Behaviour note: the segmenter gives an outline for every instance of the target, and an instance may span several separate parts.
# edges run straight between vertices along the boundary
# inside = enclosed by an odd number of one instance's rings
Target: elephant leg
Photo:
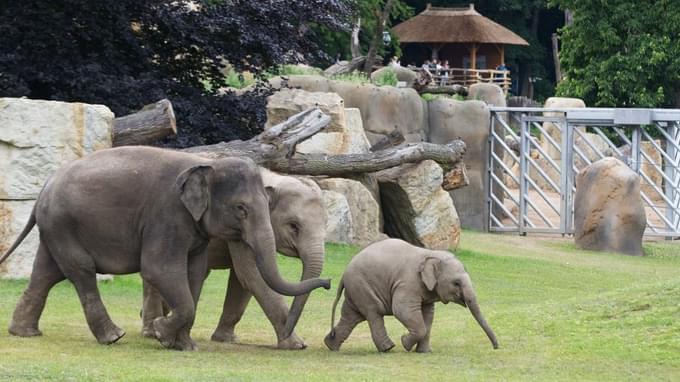
[[[234,270],[232,269],[229,274],[228,285],[227,289],[221,317],[217,327],[211,337],[211,340],[219,342],[238,342],[238,339],[234,332],[236,324],[240,321],[252,296],[252,294],[242,286],[238,279]]]
[[[408,329],[409,333],[402,336],[401,341],[404,348],[409,351],[418,343],[426,337],[427,331],[422,311],[421,302],[408,302],[395,298],[393,305],[394,316]]]
[[[37,252],[28,286],[24,291],[16,307],[8,330],[10,334],[23,337],[38,336],[42,334],[38,327],[39,321],[45,305],[47,297],[51,288],[59,282],[66,278],[52,258],[46,246],[41,242]]]
[[[153,325],[152,324],[155,319],[167,315],[164,311],[164,306],[165,304],[158,290],[147,281],[143,281],[143,296],[142,319],[143,323],[142,334],[145,337],[154,337]]]
[[[68,279],[73,283],[80,299],[89,328],[100,344],[110,344],[114,343],[124,336],[125,332],[113,323],[101,299],[96,280],[96,268],[94,260],[87,251],[67,235],[62,235],[57,248],[49,248],[60,268]],[[50,244],[57,241],[50,240]]]
[[[188,265],[188,276],[189,286],[193,302],[194,312],[196,311],[201,292],[207,273],[207,255],[202,250],[193,255],[190,255]],[[184,326],[179,331],[177,337],[178,342],[189,345],[191,350],[197,350],[197,346],[190,336],[190,332],[193,326],[195,316]]]
[[[303,349],[307,347],[304,341],[293,332],[289,337],[283,338],[285,326],[289,310],[282,295],[278,294],[268,286],[260,274],[255,263],[254,256],[250,253],[240,253],[232,250],[231,255],[233,264],[233,268],[240,284],[253,295],[274,328],[277,338],[277,347],[281,349]]]
[[[372,314],[367,318],[373,341],[376,347],[380,352],[386,352],[392,349],[395,345],[389,337],[385,328],[384,321],[384,316],[376,314]]]
[[[422,309],[423,320],[426,327],[426,335],[422,340],[418,342],[416,348],[416,352],[423,353],[431,352],[430,341],[430,337],[432,324],[435,310],[434,303],[429,304],[423,304]]]
[[[187,338],[187,333],[179,335],[180,328],[190,328],[193,323],[195,315],[195,302],[189,282],[192,277],[189,265],[196,265],[194,261],[188,260],[186,254],[181,253],[182,247],[173,248],[173,242],[164,242],[162,243],[147,243],[142,253],[141,270],[143,279],[157,289],[163,299],[168,305],[171,311],[170,315],[155,318],[152,323],[155,336],[164,347],[180,350],[195,350],[195,344]]]
[[[345,299],[341,309],[341,317],[338,323],[324,339],[324,342],[329,349],[333,351],[339,350],[342,344],[346,340],[357,325],[365,320],[364,316],[354,307],[352,303]]]

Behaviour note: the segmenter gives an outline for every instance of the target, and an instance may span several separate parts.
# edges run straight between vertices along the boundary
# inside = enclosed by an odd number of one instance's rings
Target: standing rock
[[[576,98],[555,97],[551,97],[546,100],[543,108],[558,108],[562,109],[579,108],[585,108],[586,106],[583,100]],[[543,122],[543,128],[553,139],[557,145],[560,145],[562,141],[562,135],[560,127],[551,122]],[[541,142],[543,150],[553,159],[561,159],[561,152],[544,137],[542,137]],[[563,113],[555,112],[544,112],[543,116],[561,116]]]
[[[468,186],[450,192],[453,202],[459,209],[462,226],[469,229],[484,230],[487,224],[486,203],[487,205],[486,190],[488,182],[487,166],[490,110],[486,103],[482,101],[460,101],[449,99],[436,99],[429,102],[430,143],[445,144],[456,138],[461,138],[466,144],[465,161],[469,182]]]
[[[609,157],[600,160],[592,164],[579,173],[576,180],[575,210],[574,214],[575,240],[577,246],[584,249],[618,252],[631,255],[643,255],[642,246],[642,239],[646,226],[646,219],[645,210],[640,197],[640,183],[639,176],[618,159]]]
[[[61,166],[90,152],[112,146],[113,124],[114,115],[106,106],[12,98],[0,98],[0,254],[4,253],[16,239],[28,220],[34,204],[46,180]],[[34,257],[39,243],[39,236],[37,226],[9,258],[0,267],[0,276],[10,278],[30,277]]]
[[[323,190],[341,194],[345,198],[348,205],[350,218],[347,224],[350,226],[344,242],[351,244],[366,245],[379,239],[380,235],[380,215],[379,206],[369,190],[360,182],[353,180],[341,178],[329,178],[316,181]]]
[[[440,166],[434,161],[429,160],[416,164],[408,164],[374,173],[380,186],[381,201],[384,217],[384,229],[387,236],[399,238],[419,246],[432,249],[454,249],[458,246],[460,238],[460,221],[455,207],[448,193],[442,189],[443,172]]]
[[[391,65],[379,69],[371,73],[370,77],[372,82],[376,81],[383,73],[391,71],[395,73],[397,80],[406,84],[406,87],[412,87],[417,77],[417,73],[407,68],[400,66],[395,65]]]

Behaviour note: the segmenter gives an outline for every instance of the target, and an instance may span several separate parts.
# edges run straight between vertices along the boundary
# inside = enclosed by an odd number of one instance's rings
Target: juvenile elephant
[[[289,312],[283,297],[267,286],[257,269],[252,251],[247,247],[230,245],[218,239],[212,239],[207,248],[209,269],[218,269],[231,268],[222,314],[218,325],[211,337],[213,341],[226,342],[236,342],[235,327],[243,315],[250,299],[254,296],[273,326],[277,336],[279,349],[302,349],[307,345],[292,331],[307,301],[309,294],[300,295],[295,297]],[[277,250],[287,256],[299,258],[303,263],[302,281],[317,277],[321,274],[324,258],[324,245],[326,216],[320,189],[312,180],[279,175],[261,168],[263,183],[271,198],[269,206],[271,219]],[[144,283],[144,306],[142,311],[144,324],[143,335],[148,336],[153,335],[152,324],[154,319],[163,315],[162,300],[155,289]]]
[[[0,261],[6,259],[37,223],[40,229],[40,243],[29,284],[18,302],[9,329],[10,334],[21,336],[39,336],[38,322],[50,288],[67,277],[74,285],[81,301],[88,324],[97,341],[104,344],[116,342],[125,332],[112,322],[101,300],[96,283],[96,273],[124,274],[140,272],[145,280],[159,290],[172,312],[169,317],[161,317],[153,321],[154,334],[164,347],[190,351],[197,347],[189,335],[207,266],[206,247],[210,238],[217,238],[252,248],[260,275],[277,292],[288,295],[305,294],[320,286],[329,287],[329,281],[316,279],[294,284],[282,280],[276,265],[274,235],[271,226],[267,198],[257,166],[250,160],[232,158],[212,160],[190,154],[147,147],[124,147],[95,152],[63,167],[49,179],[40,194],[28,223],[17,240]]]
[[[394,344],[387,335],[383,319],[384,315],[394,315],[410,332],[402,336],[401,341],[404,348],[409,352],[415,344],[417,352],[431,352],[429,340],[434,313],[434,303],[440,301],[444,303],[453,302],[469,308],[472,314],[489,338],[494,348],[499,348],[495,335],[480,312],[472,283],[461,262],[448,252],[423,249],[397,239],[388,239],[370,245],[357,254],[349,264],[339,284],[337,295],[333,305],[330,333],[323,340],[330,350],[338,350],[356,325],[364,320],[368,321],[373,341],[379,351],[386,352],[393,348]],[[337,326],[333,327],[336,306],[345,287],[345,299],[341,309],[341,318]]]

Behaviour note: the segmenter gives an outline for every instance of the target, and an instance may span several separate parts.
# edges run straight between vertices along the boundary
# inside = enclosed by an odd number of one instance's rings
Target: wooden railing
[[[456,85],[468,86],[477,83],[492,83],[501,87],[506,94],[510,88],[511,84],[510,70],[476,69],[478,70],[457,68],[433,70],[429,71],[433,76],[433,80],[431,86],[447,86]],[[414,69],[418,71],[424,70],[421,68]]]

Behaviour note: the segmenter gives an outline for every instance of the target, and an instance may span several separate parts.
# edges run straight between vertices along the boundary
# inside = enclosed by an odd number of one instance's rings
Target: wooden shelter
[[[486,73],[505,63],[504,45],[519,45],[528,46],[528,42],[510,30],[478,13],[472,4],[465,8],[454,8],[432,7],[429,3],[426,9],[419,14],[395,26],[392,31],[404,46],[405,56],[401,62],[415,63],[419,65],[426,59],[448,60],[452,71],[461,71],[467,74],[472,74],[472,78],[479,76],[489,75],[491,79],[498,77],[498,73]]]

